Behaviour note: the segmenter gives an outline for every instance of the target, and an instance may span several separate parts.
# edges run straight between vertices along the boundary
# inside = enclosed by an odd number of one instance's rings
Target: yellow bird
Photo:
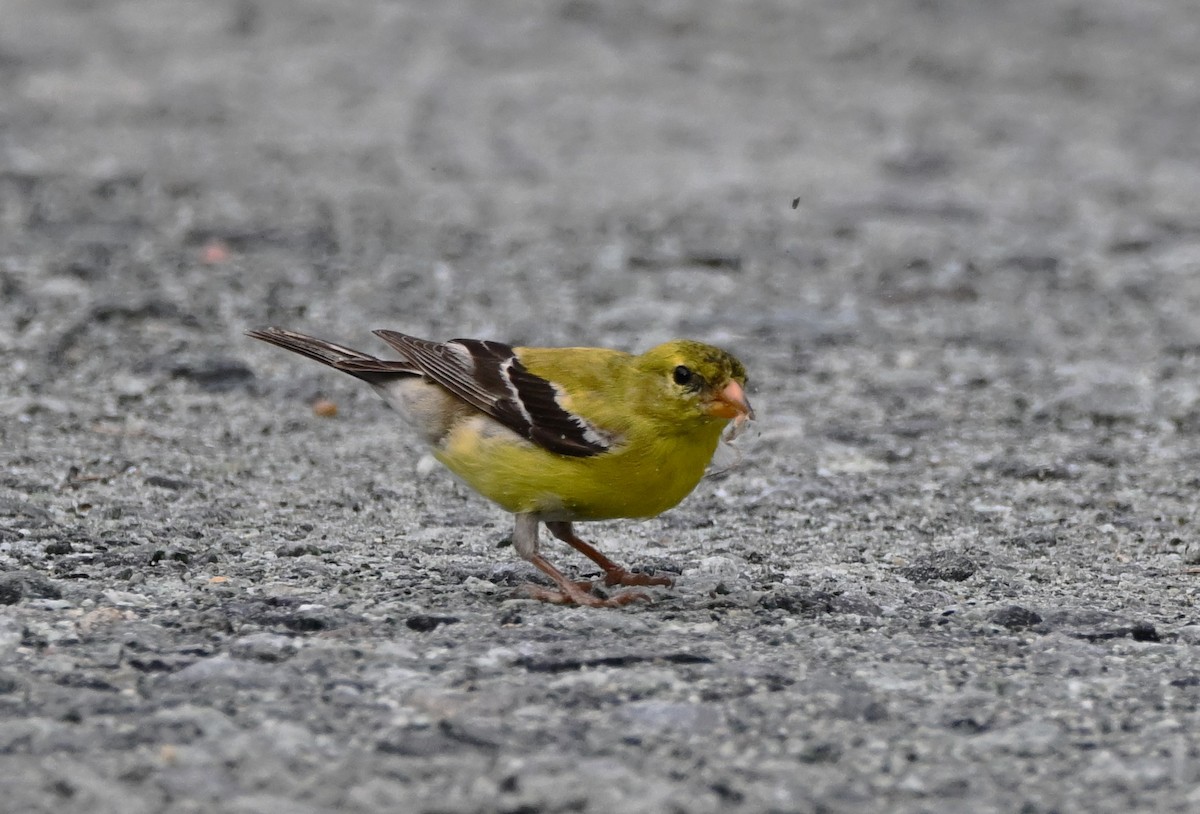
[[[303,334],[272,327],[246,332],[250,336],[289,350],[365,380],[431,445],[434,456],[469,486],[516,516],[513,544],[518,553],[552,579],[558,590],[528,586],[533,597],[555,603],[610,607],[649,597],[636,589],[603,598],[565,576],[538,552],[539,523],[602,568],[606,586],[671,585],[670,578],[630,573],[574,534],[573,521],[654,517],[679,503],[700,481],[731,419],[737,429],[755,416],[745,393],[746,373],[742,363],[724,350],[692,340],[674,340],[637,355],[600,348],[531,348],[473,339],[434,342],[387,330],[373,331],[402,357],[389,361]]]

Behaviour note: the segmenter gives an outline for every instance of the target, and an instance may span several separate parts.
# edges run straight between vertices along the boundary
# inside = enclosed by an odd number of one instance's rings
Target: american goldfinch
[[[431,445],[434,457],[472,488],[516,516],[513,543],[517,552],[555,582],[556,590],[530,586],[533,597],[555,603],[610,607],[649,597],[634,589],[603,598],[590,592],[591,585],[570,580],[538,552],[539,523],[603,569],[606,586],[671,585],[669,578],[630,573],[574,534],[574,521],[656,516],[677,504],[698,485],[730,420],[737,429],[755,416],[745,394],[746,372],[741,362],[723,350],[691,340],[668,341],[639,355],[599,348],[528,348],[469,338],[439,343],[388,330],[373,331],[399,354],[399,360],[385,360],[313,337],[272,327],[248,332],[251,337],[269,342],[367,381]]]

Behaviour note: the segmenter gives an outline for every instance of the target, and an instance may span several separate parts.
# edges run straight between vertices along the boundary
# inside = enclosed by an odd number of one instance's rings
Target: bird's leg
[[[605,572],[604,585],[609,586],[672,586],[674,581],[670,578],[663,576],[653,576],[631,572],[610,560],[591,545],[573,533],[572,522],[546,522],[547,527],[554,536],[568,544],[597,564]]]
[[[538,553],[538,518],[531,514],[517,514],[512,543],[519,554],[548,576],[558,587],[557,591],[530,584],[525,588],[534,599],[558,604],[574,604],[591,607],[617,607],[639,600],[650,600],[647,595],[634,591],[625,592],[605,599],[593,595],[586,591],[578,584],[570,580],[559,570]]]

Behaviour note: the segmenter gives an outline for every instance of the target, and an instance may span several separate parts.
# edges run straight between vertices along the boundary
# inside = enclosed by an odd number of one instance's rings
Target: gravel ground
[[[0,54],[0,807],[11,812],[829,812],[1179,812],[1200,810],[1200,545],[1195,507],[1200,477],[1200,22],[1193,0],[798,2],[523,0],[425,3],[376,0],[3,0]],[[598,344],[637,349],[678,334],[726,345],[747,363],[760,422],[739,444],[742,458],[661,519],[583,526],[617,560],[679,577],[650,604],[596,612],[524,600],[519,585],[537,576],[504,545],[511,520],[439,471],[369,387],[241,335],[274,323],[381,351],[370,328],[537,344]],[[555,562],[589,573],[581,558],[548,544]],[[336,403],[336,418],[314,413],[316,398]]]

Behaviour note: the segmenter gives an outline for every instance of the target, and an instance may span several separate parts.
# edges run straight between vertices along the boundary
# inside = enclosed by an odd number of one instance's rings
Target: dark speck
[[[415,631],[422,632],[428,632],[432,631],[441,625],[448,625],[460,621],[458,618],[450,616],[441,616],[420,614],[408,618],[405,623],[407,627]]]

